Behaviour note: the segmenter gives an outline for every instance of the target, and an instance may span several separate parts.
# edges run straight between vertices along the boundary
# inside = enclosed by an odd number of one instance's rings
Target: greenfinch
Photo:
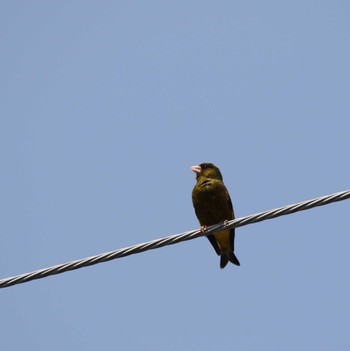
[[[203,231],[209,226],[234,219],[234,213],[232,203],[227,189],[224,184],[222,175],[218,167],[211,163],[202,163],[199,165],[191,167],[191,170],[196,173],[196,184],[193,189],[192,194],[192,200],[196,215]],[[234,253],[234,248],[235,228],[221,231],[207,237],[217,253],[220,257],[220,269],[224,268],[229,261],[238,266],[240,263]]]

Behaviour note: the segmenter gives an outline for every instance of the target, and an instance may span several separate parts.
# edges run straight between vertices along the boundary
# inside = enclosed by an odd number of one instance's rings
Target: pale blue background
[[[215,162],[221,169],[238,217],[350,188],[349,176],[350,48],[350,1],[205,1],[2,1],[0,8],[0,148],[1,170],[0,195],[0,279],[196,228],[198,224],[191,203],[191,193],[195,180],[189,166],[206,161]],[[240,268],[230,265],[222,272],[219,268],[219,259],[206,239],[200,239],[0,290],[1,331],[0,350],[244,350],[350,350],[349,219],[350,200],[237,229],[236,253],[242,264]]]

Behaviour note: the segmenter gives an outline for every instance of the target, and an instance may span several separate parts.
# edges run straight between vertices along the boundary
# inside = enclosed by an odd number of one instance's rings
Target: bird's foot
[[[200,229],[201,233],[203,233],[204,234],[207,229],[207,226],[203,225],[203,227],[202,225]]]
[[[225,227],[228,226],[228,220],[225,220],[223,223],[223,224]]]

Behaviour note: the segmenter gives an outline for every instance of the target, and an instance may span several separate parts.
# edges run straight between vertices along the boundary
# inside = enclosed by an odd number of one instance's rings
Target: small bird
[[[191,170],[196,173],[196,178],[197,182],[192,191],[192,200],[196,215],[198,219],[203,231],[209,226],[234,219],[234,213],[232,203],[227,189],[224,184],[222,175],[218,167],[211,163],[201,163],[200,165],[192,166]],[[224,268],[229,261],[240,267],[240,263],[234,253],[234,248],[235,228],[221,231],[207,237],[218,255],[221,256],[220,263],[220,269]]]

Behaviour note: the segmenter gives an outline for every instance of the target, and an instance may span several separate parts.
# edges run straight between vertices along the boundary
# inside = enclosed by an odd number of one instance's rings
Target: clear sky
[[[0,157],[1,161],[0,202],[0,279],[197,228],[198,224],[191,204],[191,191],[196,181],[189,166],[203,162],[214,162],[221,169],[238,217],[349,189],[350,109],[350,5],[349,1],[257,1],[7,1],[0,5]],[[242,267],[230,265],[220,271],[219,259],[207,240],[203,238],[0,290],[1,329],[0,349],[8,351],[27,350],[212,350],[350,350],[349,217],[350,200],[237,229],[236,252]]]

